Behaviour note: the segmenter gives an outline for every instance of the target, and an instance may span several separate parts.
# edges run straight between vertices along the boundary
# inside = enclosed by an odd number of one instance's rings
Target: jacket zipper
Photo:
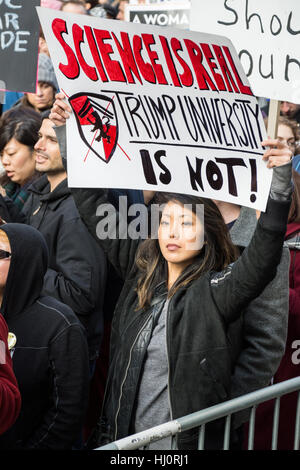
[[[129,358],[128,361],[123,380],[121,386],[121,392],[119,398],[119,402],[117,411],[115,419],[115,441],[117,438],[117,428],[118,430],[117,421],[120,410],[122,394],[123,386],[127,377],[128,371],[131,361],[131,359],[132,351],[139,336],[141,332],[144,328],[148,321],[151,315],[149,315],[138,332],[130,350]]]
[[[166,320],[166,347],[167,353],[168,373],[168,397],[170,412],[170,417],[172,421],[173,419],[173,414],[171,402],[170,389],[170,369],[169,352],[168,333],[168,329],[169,315],[170,305],[171,301],[170,299],[169,304],[167,309]]]

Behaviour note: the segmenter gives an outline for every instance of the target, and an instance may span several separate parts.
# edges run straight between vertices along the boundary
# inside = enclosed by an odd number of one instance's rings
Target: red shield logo
[[[70,104],[75,114],[78,130],[81,138],[89,149],[102,160],[106,163],[110,161],[117,145],[118,135],[118,124],[116,112],[113,99],[104,95],[80,93],[78,93],[71,96],[69,99]]]

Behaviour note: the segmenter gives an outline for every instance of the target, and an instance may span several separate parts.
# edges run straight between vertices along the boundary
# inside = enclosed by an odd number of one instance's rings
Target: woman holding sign
[[[259,294],[275,275],[282,249],[291,194],[291,163],[275,169],[272,186],[266,212],[261,215],[250,245],[238,259],[219,211],[212,201],[186,195],[163,193],[157,194],[155,202],[161,210],[156,237],[144,240],[109,238],[101,239],[100,226],[102,218],[96,215],[96,209],[107,202],[107,189],[73,189],[72,193],[83,220],[106,252],[110,261],[125,281],[113,318],[111,339],[110,364],[102,417],[94,436],[93,447],[112,441],[217,404],[230,398],[231,376],[239,346],[227,336],[228,326],[238,318],[247,304]],[[205,449],[221,448],[225,423],[221,420],[206,425]],[[197,449],[198,429],[178,434],[178,449]],[[63,124],[70,108],[58,98],[50,116],[56,125]],[[272,159],[281,154],[289,159],[292,153],[282,144],[279,149],[270,149],[264,154],[269,167],[273,166]],[[151,445],[150,449],[170,449],[170,438]],[[116,234],[119,230],[107,217],[106,226]],[[56,135],[63,137],[61,128]],[[204,223],[201,215],[204,208]]]

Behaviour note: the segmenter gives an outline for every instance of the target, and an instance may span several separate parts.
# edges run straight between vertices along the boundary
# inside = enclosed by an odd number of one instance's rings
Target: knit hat
[[[108,3],[107,3],[103,5],[103,9],[105,10],[106,14],[110,16],[112,19],[116,19],[116,18],[118,14],[118,8],[117,8],[113,6]]]
[[[97,6],[93,8],[92,7],[89,11],[88,9],[88,13],[91,17],[92,16],[103,18],[106,18],[106,12],[103,6]]]
[[[38,69],[38,81],[41,82],[45,82],[50,84],[56,90],[60,89],[59,88],[54,70],[52,62],[48,55],[41,53],[39,54]]]

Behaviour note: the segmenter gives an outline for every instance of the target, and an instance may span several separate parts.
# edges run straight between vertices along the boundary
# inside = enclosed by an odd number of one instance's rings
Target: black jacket
[[[106,258],[101,247],[99,247],[82,222],[67,184],[67,179],[63,180],[51,193],[47,176],[44,175],[33,183],[29,190],[31,194],[25,204],[24,211],[27,217],[27,223],[36,228],[44,235],[49,251],[49,266],[44,279],[43,294],[52,296],[71,307],[87,331],[90,359],[94,359],[98,353],[103,332],[103,300],[106,282]]]
[[[167,317],[167,346],[169,365],[169,389],[171,418],[174,419],[208,407],[230,398],[231,376],[235,360],[239,353],[237,341],[227,335],[228,326],[240,317],[242,311],[248,303],[259,294],[270,280],[274,278],[277,264],[280,260],[289,206],[287,201],[279,202],[269,200],[267,212],[261,216],[254,236],[249,246],[238,260],[221,273],[206,273],[187,287],[179,289],[170,300]],[[135,253],[141,240],[107,238],[99,241],[106,252],[110,261],[125,280],[124,286],[117,305],[112,324],[110,366],[105,399],[103,419],[106,435],[111,441],[130,435],[135,400],[138,389],[138,376],[142,366],[147,344],[145,337],[153,312],[152,307],[147,310],[137,310],[137,295],[135,290],[137,285],[138,274],[135,262]],[[100,189],[73,189],[72,193],[80,213],[91,233],[94,234],[97,223],[101,220],[96,214],[95,208],[107,201],[107,191]],[[195,448],[197,444],[197,429],[179,434],[179,449]],[[210,437],[219,431],[219,423],[212,423]],[[109,216],[106,220],[109,228]]]
[[[7,223],[14,222],[21,223],[25,222],[25,216],[18,208],[10,198],[6,197],[3,197],[0,193],[0,217]]]
[[[76,439],[82,426],[88,398],[89,370],[88,352],[86,335],[83,327],[70,308],[53,298],[40,296],[43,286],[43,277],[46,271],[48,258],[47,247],[42,235],[35,229],[23,224],[8,224],[1,227],[9,238],[12,256],[1,307],[1,311],[9,327],[9,331],[15,334],[17,341],[12,353],[14,371],[19,385],[22,401],[21,413],[14,426],[0,438],[0,449],[20,448],[49,449],[68,449]]]

